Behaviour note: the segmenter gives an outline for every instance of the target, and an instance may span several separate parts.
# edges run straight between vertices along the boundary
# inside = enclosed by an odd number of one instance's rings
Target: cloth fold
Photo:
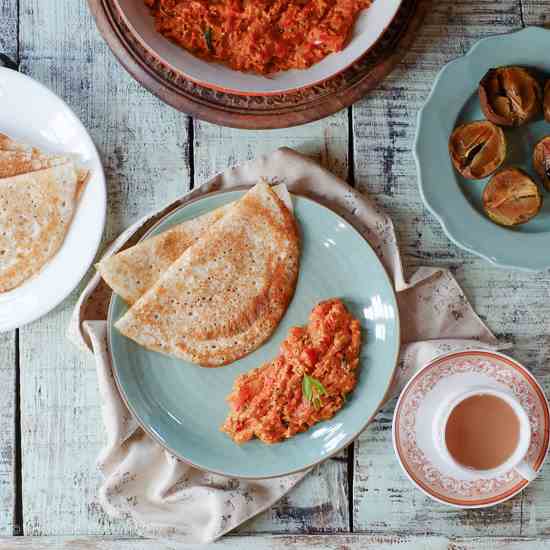
[[[69,337],[75,344],[95,356],[106,437],[106,444],[97,462],[104,477],[99,494],[100,502],[109,515],[131,518],[144,535],[176,539],[189,543],[208,542],[216,539],[272,505],[294,487],[308,472],[267,480],[238,480],[200,471],[178,460],[146,434],[128,411],[115,385],[107,344],[107,307],[111,292],[96,273],[82,293],[75,308],[69,329]],[[407,282],[405,278],[392,221],[369,199],[311,160],[286,147],[222,173],[183,197],[135,223],[118,237],[106,251],[107,256],[134,243],[158,220],[179,206],[212,191],[252,186],[261,178],[272,184],[285,184],[290,192],[307,196],[329,207],[349,221],[370,243],[393,280],[399,305],[402,339],[402,346],[392,390],[387,397],[392,397],[423,364],[440,354],[459,349],[499,349],[498,341],[476,314],[451,273],[446,270],[424,267],[417,270]]]

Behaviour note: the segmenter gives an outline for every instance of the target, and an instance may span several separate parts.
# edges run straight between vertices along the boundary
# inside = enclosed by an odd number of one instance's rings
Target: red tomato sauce
[[[373,0],[145,0],[155,18],[157,31],[195,55],[227,64],[235,70],[265,74],[291,69],[304,69],[319,61],[331,53],[342,50],[348,41],[354,24],[359,13],[371,4]]]
[[[356,386],[361,344],[361,332],[359,323],[347,310],[340,300],[333,299],[320,303],[312,310],[308,326],[291,328],[280,349],[280,355],[272,361],[237,378],[232,392],[227,398],[231,411],[222,428],[236,443],[242,443],[256,437],[266,443],[276,443],[306,430],[317,422],[333,417],[344,405],[346,396]]]

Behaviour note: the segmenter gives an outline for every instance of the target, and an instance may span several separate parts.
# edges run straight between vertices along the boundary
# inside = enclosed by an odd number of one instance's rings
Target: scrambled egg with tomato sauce
[[[348,41],[357,17],[362,10],[370,6],[372,0],[145,0],[153,14],[157,31],[190,52],[200,57],[225,63],[235,70],[265,74],[291,69],[304,69],[319,61],[331,53],[342,50]]]
[[[272,361],[237,378],[232,393],[227,397],[231,410],[222,428],[235,442],[242,443],[256,437],[266,443],[275,443],[289,438],[322,420],[331,419],[345,403],[346,396],[356,386],[361,342],[360,324],[347,310],[343,303],[336,298],[320,303],[312,310],[308,326],[292,328],[280,349],[280,355]]]

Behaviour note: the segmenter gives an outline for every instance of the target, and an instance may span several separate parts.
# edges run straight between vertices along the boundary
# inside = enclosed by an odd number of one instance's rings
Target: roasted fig
[[[546,136],[539,141],[534,148],[533,159],[533,165],[535,170],[540,177],[547,190],[550,190],[550,136]]]
[[[550,122],[550,81],[549,79],[546,83],[544,90],[544,98],[543,105],[544,113],[544,117],[547,122]]]
[[[538,214],[542,205],[542,196],[535,182],[524,172],[516,168],[507,168],[494,175],[487,184],[483,193],[483,206],[490,219],[496,223],[505,226],[513,226],[525,223]]]
[[[506,154],[506,142],[502,129],[488,121],[476,121],[456,127],[450,137],[449,142],[449,151],[452,162],[457,171],[467,179],[481,179],[493,173],[504,161]]]
[[[496,124],[504,126],[519,126],[527,122],[539,113],[541,107],[542,93],[540,84],[525,68],[511,66],[490,69],[480,82],[478,91],[482,110],[486,118]]]

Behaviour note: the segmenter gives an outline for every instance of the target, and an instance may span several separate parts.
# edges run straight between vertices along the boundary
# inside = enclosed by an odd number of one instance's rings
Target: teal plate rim
[[[253,480],[272,479],[306,471],[324,462],[340,452],[358,438],[368,426],[381,409],[388,398],[389,392],[396,374],[401,343],[401,335],[400,314],[394,285],[385,267],[370,244],[353,224],[331,209],[310,197],[292,192],[290,196],[296,196],[303,200],[308,201],[328,211],[339,219],[362,239],[370,249],[378,262],[389,289],[395,314],[395,341],[396,345],[393,351],[392,368],[382,397],[371,414],[359,429],[342,441],[336,448],[326,455],[299,468],[286,471],[271,475],[252,476],[238,475],[204,467],[188,459],[168,445],[140,416],[125,391],[116,366],[116,358],[112,351],[112,335],[114,331],[114,315],[115,301],[118,297],[115,292],[111,293],[108,310],[107,323],[107,339],[109,356],[111,360],[112,371],[115,384],[124,403],[133,417],[141,428],[155,441],[174,456],[183,462],[201,471],[232,478]],[[192,204],[210,197],[250,189],[246,186],[237,186],[228,190],[212,191],[190,200],[173,209],[156,222],[137,242],[145,240],[152,234],[169,218]]]
[[[446,113],[450,116],[448,108],[449,99],[441,93],[442,83],[447,79],[452,79],[455,73],[460,77],[468,73],[469,64],[474,56],[483,55],[489,61],[497,55],[493,52],[503,51],[504,46],[499,50],[498,42],[540,43],[545,40],[550,44],[550,29],[532,26],[512,32],[488,36],[476,42],[466,54],[447,63],[440,71],[424,104],[418,113],[415,137],[412,150],[415,162],[420,194],[425,206],[438,221],[448,238],[459,247],[486,260],[497,267],[528,272],[539,272],[550,268],[550,258],[547,254],[550,230],[538,233],[521,233],[499,226],[480,214],[476,210],[460,192],[450,197],[443,196],[442,186],[435,183],[428,184],[429,178],[426,174],[429,164],[441,160],[426,149],[427,136],[433,128],[435,118],[440,112],[437,107],[442,101],[447,103]],[[465,94],[459,107],[459,112],[477,89],[478,82],[473,82],[471,91]],[[514,61],[512,52],[510,64],[529,64]],[[498,65],[503,63],[489,63],[487,67]],[[444,145],[447,152],[448,135]],[[446,162],[450,162],[446,151]],[[466,220],[464,214],[468,215]]]

